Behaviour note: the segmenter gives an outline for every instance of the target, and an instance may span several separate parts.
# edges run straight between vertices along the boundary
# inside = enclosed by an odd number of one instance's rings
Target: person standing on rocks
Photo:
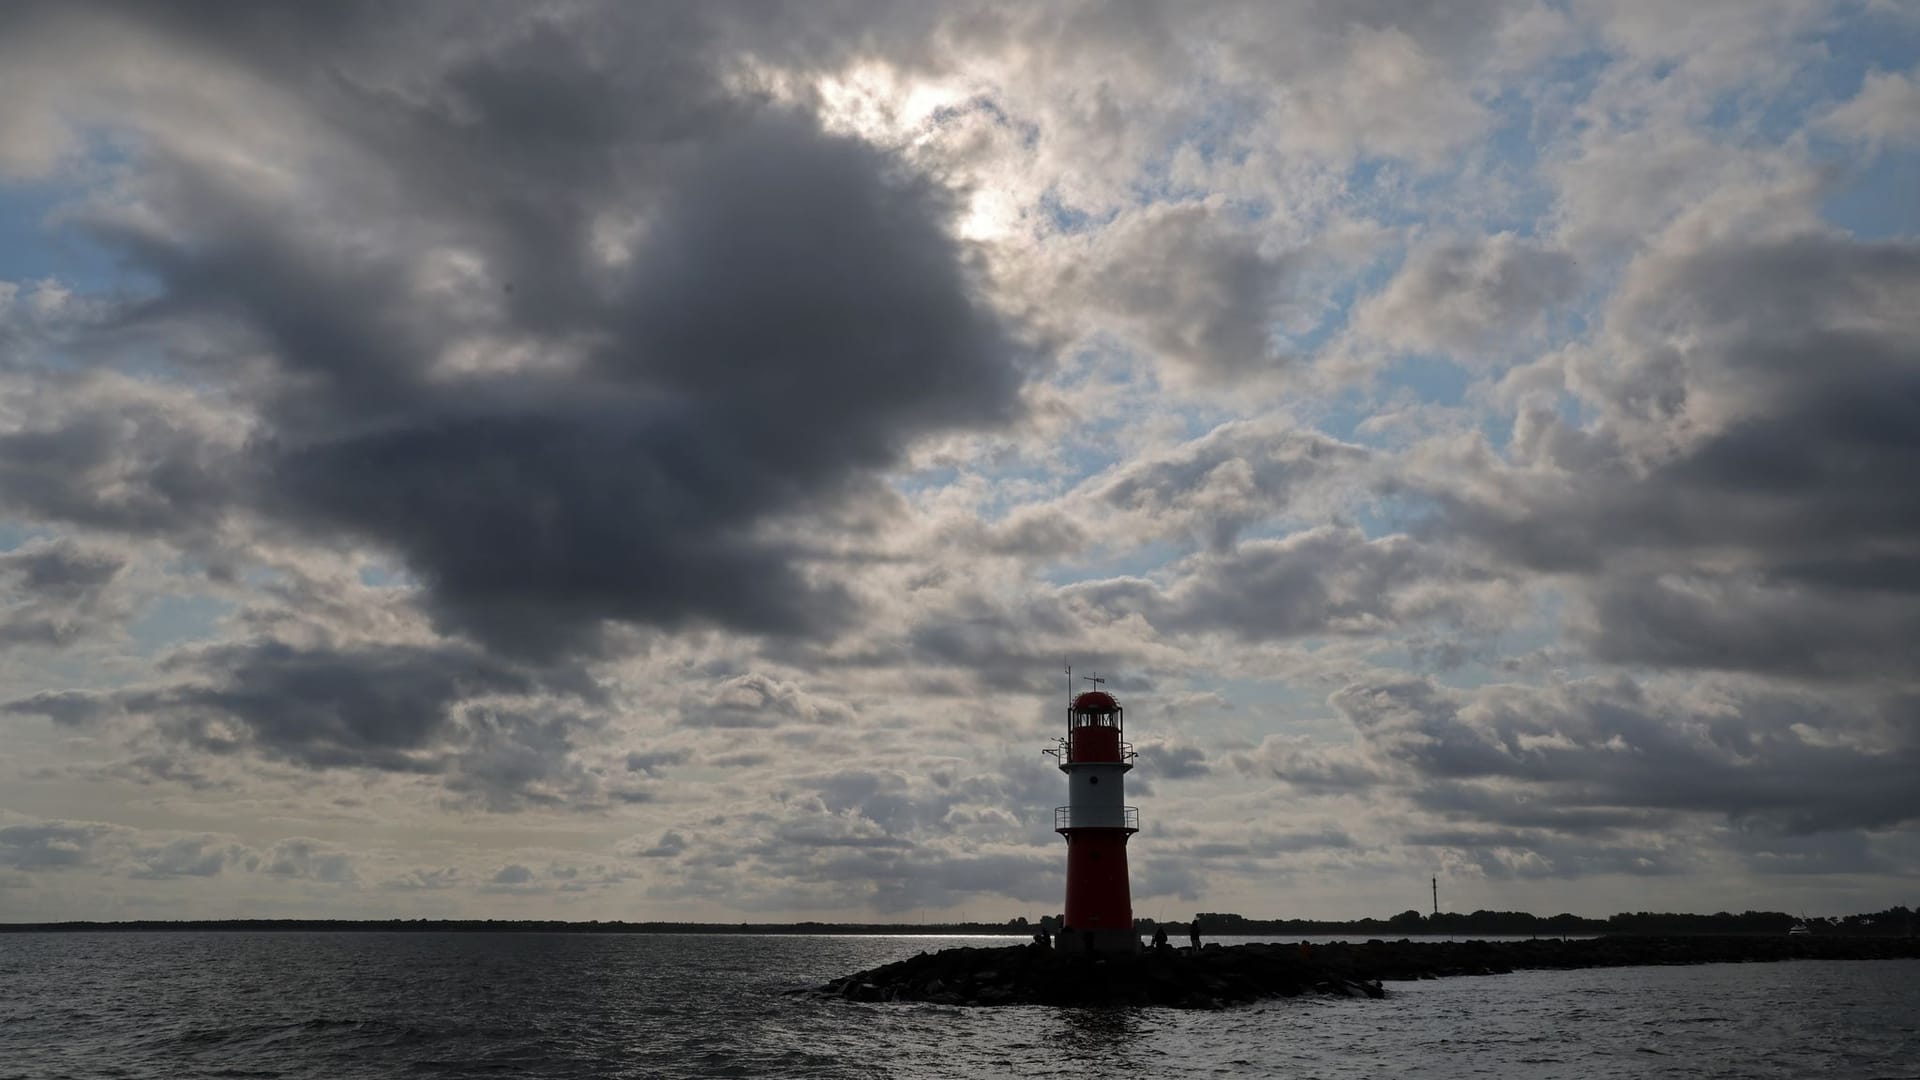
[[[1190,925],[1190,931],[1189,936],[1192,949],[1196,954],[1201,950],[1201,940],[1197,917]]]
[[[1157,924],[1152,939],[1152,948],[1156,953],[1168,951],[1168,936],[1164,927]]]

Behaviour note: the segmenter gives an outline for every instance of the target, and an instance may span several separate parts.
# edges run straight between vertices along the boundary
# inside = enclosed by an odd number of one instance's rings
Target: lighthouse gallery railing
[[[1131,806],[1122,807],[1117,815],[1109,808],[1082,808],[1077,816],[1071,806],[1060,806],[1055,809],[1055,831],[1070,828],[1121,828],[1138,832],[1138,808]]]
[[[1101,764],[1112,763],[1117,759],[1103,758],[1096,759],[1084,758],[1071,758],[1070,753],[1070,745],[1068,739],[1060,738],[1056,747],[1044,748],[1041,752],[1046,755],[1053,756],[1064,764]],[[1131,765],[1136,760],[1136,754],[1132,743],[1122,742],[1119,745],[1119,756],[1117,761]]]

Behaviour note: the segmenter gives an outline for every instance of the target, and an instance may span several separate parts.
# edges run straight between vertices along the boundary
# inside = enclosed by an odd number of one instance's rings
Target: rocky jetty
[[[921,1002],[959,1005],[1149,1005],[1212,1010],[1266,998],[1314,993],[1374,998],[1385,996],[1384,982],[1457,976],[1503,974],[1517,970],[1825,959],[1920,958],[1920,940],[1895,938],[1845,937],[1726,937],[1616,937],[1486,942],[1383,941],[1325,944],[1250,944],[1093,956],[1061,953],[1040,944],[995,948],[957,948],[928,953],[838,979],[810,992],[866,1002]]]

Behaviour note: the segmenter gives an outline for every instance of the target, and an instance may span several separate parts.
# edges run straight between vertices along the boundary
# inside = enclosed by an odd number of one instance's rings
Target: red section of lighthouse
[[[1061,948],[1094,951],[1137,951],[1140,941],[1134,930],[1126,857],[1127,839],[1138,830],[1137,809],[1124,805],[1124,776],[1134,766],[1132,746],[1124,742],[1123,709],[1109,693],[1097,690],[1078,694],[1068,708],[1068,733],[1053,752],[1068,780],[1069,805],[1056,808],[1056,828],[1068,843],[1068,871]]]

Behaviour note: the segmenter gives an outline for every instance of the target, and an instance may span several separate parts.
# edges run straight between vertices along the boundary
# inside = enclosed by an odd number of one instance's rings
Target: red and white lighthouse
[[[1124,804],[1124,775],[1133,768],[1134,753],[1124,736],[1124,711],[1113,696],[1097,688],[1074,696],[1069,704],[1067,734],[1048,753],[1054,755],[1068,780],[1069,804],[1055,810],[1056,830],[1068,840],[1068,866],[1064,916],[1059,942],[1064,951],[1137,952],[1140,939],[1134,930],[1126,856],[1127,839],[1138,830],[1138,809]]]

